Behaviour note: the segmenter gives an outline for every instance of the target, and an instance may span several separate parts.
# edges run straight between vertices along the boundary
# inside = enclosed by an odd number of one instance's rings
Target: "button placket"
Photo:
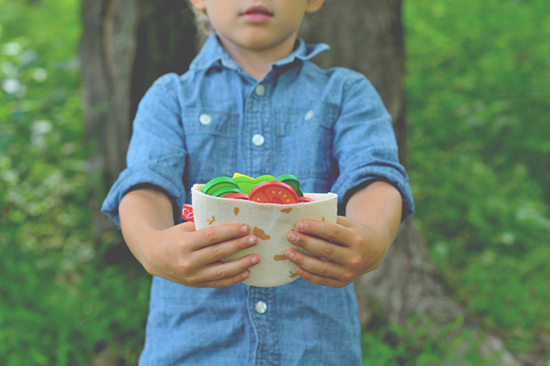
[[[271,129],[270,115],[271,111],[271,102],[268,97],[272,86],[269,80],[265,80],[261,83],[252,84],[249,90],[248,95],[245,101],[243,114],[244,122],[241,128],[243,140],[239,143],[243,148],[244,166],[249,175],[260,175],[265,174],[265,171],[271,169],[271,144],[273,144]]]
[[[271,288],[250,287],[248,293],[248,302],[250,318],[257,337],[256,340],[255,365],[262,366],[276,366],[280,365],[281,359],[281,352],[279,340],[277,332],[277,318],[274,295],[275,289]]]

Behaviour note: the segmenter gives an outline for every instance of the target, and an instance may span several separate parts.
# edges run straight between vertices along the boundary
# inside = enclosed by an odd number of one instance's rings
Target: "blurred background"
[[[404,2],[403,17],[406,45],[406,77],[409,171],[417,208],[415,224],[429,246],[430,256],[443,275],[454,298],[526,365],[550,366],[550,0],[417,0]],[[83,143],[84,128],[78,55],[78,44],[82,30],[79,0],[0,0],[0,365],[90,365],[103,350],[110,350],[119,365],[135,365],[142,346],[148,305],[150,277],[134,260],[105,260],[118,233],[116,229],[105,231],[98,240],[90,232],[89,187],[101,185],[102,177],[85,174],[94,145]],[[363,333],[364,365],[437,365],[455,350],[456,344],[437,341],[445,334],[430,334],[417,327],[413,332],[390,322],[374,324]],[[499,365],[473,352],[465,357],[470,365]],[[460,324],[449,324],[448,332],[460,329]]]

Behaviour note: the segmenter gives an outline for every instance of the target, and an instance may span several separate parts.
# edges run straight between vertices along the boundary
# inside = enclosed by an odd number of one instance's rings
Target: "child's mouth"
[[[246,9],[240,16],[247,21],[255,23],[261,23],[266,21],[274,15],[267,9],[263,6],[259,5],[255,5]]]

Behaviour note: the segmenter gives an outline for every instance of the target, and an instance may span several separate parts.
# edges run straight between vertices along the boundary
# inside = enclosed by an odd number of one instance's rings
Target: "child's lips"
[[[246,9],[240,16],[245,20],[254,23],[261,23],[266,21],[274,15],[268,9],[263,6],[259,5],[253,5]]]

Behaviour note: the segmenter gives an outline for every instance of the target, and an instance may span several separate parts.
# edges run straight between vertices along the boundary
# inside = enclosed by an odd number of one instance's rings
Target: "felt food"
[[[194,222],[194,216],[193,209],[192,205],[184,204],[182,208],[182,218],[186,221]]]
[[[224,177],[219,177],[209,181],[203,188],[205,193],[213,196],[220,197],[235,193],[242,193],[239,187],[236,183],[232,178]]]
[[[293,175],[289,174],[285,174],[278,177],[277,176],[277,181],[280,181],[287,184],[291,186],[296,193],[298,197],[303,197],[303,193],[300,188],[300,183],[298,179]]]
[[[231,199],[237,199],[248,200],[249,198],[248,194],[240,192],[236,193],[232,193],[225,196],[224,197],[224,198]]]
[[[268,175],[263,175],[257,178],[253,178],[248,176],[237,173],[235,173],[232,179],[238,186],[243,193],[250,194],[253,189],[258,185],[264,182],[271,181],[276,181],[275,177]]]
[[[337,195],[332,193],[322,194],[306,193],[304,198],[313,200],[309,202],[300,202],[294,190],[293,203],[263,203],[248,199],[231,199],[224,197],[218,197],[203,193],[203,185],[196,184],[192,188],[192,207],[193,217],[197,230],[211,226],[236,223],[246,223],[250,228],[252,233],[258,237],[258,244],[254,247],[243,250],[223,260],[226,261],[233,260],[254,253],[258,254],[261,258],[260,263],[250,268],[250,276],[243,282],[249,285],[261,287],[270,287],[283,285],[291,282],[300,277],[295,273],[296,265],[286,259],[284,255],[287,249],[292,247],[305,253],[311,254],[287,241],[287,234],[294,229],[297,222],[302,219],[324,220],[335,223],[337,214]],[[268,192],[260,191],[272,201],[284,196],[283,191],[272,190]],[[262,183],[267,185],[270,181]]]
[[[249,196],[249,200],[256,202],[265,203],[288,204],[298,203],[299,201],[298,197],[296,193],[292,187],[282,182],[276,181],[269,181],[260,184],[254,188],[251,192]]]
[[[232,178],[233,180],[238,186],[243,193],[250,194],[253,189],[257,186],[265,182],[272,181],[279,181],[288,184],[296,193],[298,197],[302,197],[303,193],[300,188],[300,183],[296,176],[289,174],[282,175],[276,178],[270,175],[263,175],[257,178],[253,178],[248,176],[237,173],[235,173]]]

